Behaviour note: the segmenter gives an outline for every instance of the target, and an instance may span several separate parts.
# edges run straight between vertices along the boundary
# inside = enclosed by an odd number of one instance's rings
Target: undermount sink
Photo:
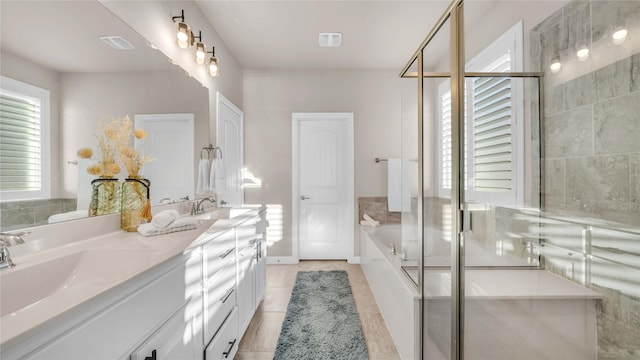
[[[79,289],[98,286],[113,282],[124,277],[145,265],[139,249],[88,249],[41,262],[31,264],[27,263],[21,265],[17,260],[14,268],[3,270],[0,274],[0,317],[5,316],[50,298],[55,295],[68,292],[73,293]]]

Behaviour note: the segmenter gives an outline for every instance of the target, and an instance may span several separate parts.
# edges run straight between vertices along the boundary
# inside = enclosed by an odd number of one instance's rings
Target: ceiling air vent
[[[135,48],[132,44],[125,39],[120,36],[102,36],[98,38],[102,41],[115,49],[120,50],[130,50]]]
[[[340,47],[342,42],[342,33],[336,32],[332,32],[334,33],[320,33],[319,36],[319,45],[322,47]]]

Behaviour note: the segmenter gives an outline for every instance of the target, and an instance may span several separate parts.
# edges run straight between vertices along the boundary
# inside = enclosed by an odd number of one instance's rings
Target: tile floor
[[[267,265],[267,283],[265,299],[256,312],[240,344],[235,360],[272,360],[291,293],[295,282],[297,271],[340,270],[347,271],[357,309],[360,315],[360,319],[371,360],[391,360],[400,359],[365,277],[359,265],[351,265],[344,261],[302,261],[296,265]]]

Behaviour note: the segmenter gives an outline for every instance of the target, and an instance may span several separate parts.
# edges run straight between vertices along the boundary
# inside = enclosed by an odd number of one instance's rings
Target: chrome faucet
[[[205,201],[210,201],[214,206],[216,203],[215,199],[211,198],[202,198],[202,199],[192,202],[191,212],[191,216],[192,215],[200,214],[205,212],[203,205],[204,200]]]
[[[396,249],[395,244],[391,243],[386,243],[386,244],[389,248],[389,250],[392,255],[396,255]]]
[[[10,233],[6,233],[2,232],[4,233],[0,233],[0,269],[10,268],[16,265],[13,262],[9,251],[9,247],[15,245],[23,244],[26,242],[20,237],[23,235],[28,234],[28,232]]]

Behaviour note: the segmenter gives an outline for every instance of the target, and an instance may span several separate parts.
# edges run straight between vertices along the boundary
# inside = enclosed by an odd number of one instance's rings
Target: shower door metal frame
[[[451,297],[452,301],[451,322],[451,360],[464,360],[464,309],[465,299],[464,258],[465,250],[463,234],[464,212],[464,177],[464,127],[464,100],[465,78],[470,77],[491,77],[536,78],[538,83],[539,131],[542,131],[543,85],[541,80],[545,73],[540,72],[511,72],[505,73],[483,72],[465,72],[464,11],[464,0],[452,0],[447,8],[399,74],[401,78],[416,78],[418,82],[418,200],[417,209],[418,213],[417,232],[420,243],[421,256],[419,258],[418,284],[420,293],[419,346],[420,358],[424,359],[425,352],[424,343],[425,288],[424,283],[424,225],[425,221],[424,204],[424,141],[423,137],[424,121],[424,78],[451,78],[451,111],[452,171],[451,208],[456,210],[452,215],[451,273]],[[424,72],[424,50],[447,21],[451,19],[450,50],[450,72]],[[540,162],[544,158],[542,141],[539,141]],[[539,179],[544,179],[544,167],[540,166]],[[418,70],[413,72],[408,71],[415,62]],[[542,194],[543,181],[539,181],[539,194]],[[542,197],[540,197],[540,206],[542,206]]]

